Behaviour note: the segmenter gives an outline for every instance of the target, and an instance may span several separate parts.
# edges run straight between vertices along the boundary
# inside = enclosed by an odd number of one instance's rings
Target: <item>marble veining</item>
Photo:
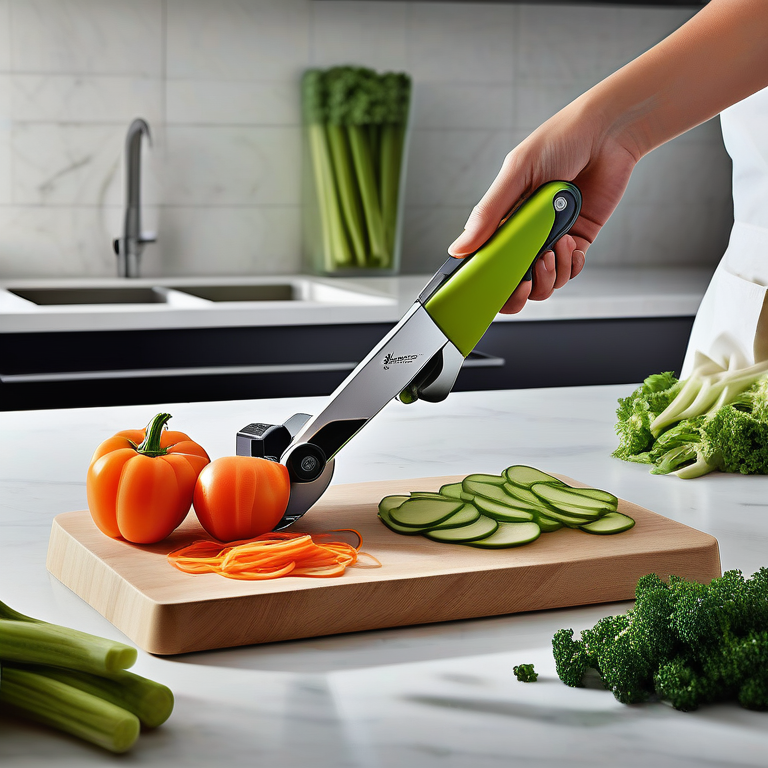
[[[123,145],[126,127],[137,115],[149,120],[155,143],[145,154],[143,202],[156,210],[159,238],[146,267],[150,275],[277,274],[301,271],[301,122],[298,80],[305,67],[352,63],[411,72],[415,82],[401,269],[413,275],[435,270],[509,151],[569,100],[685,22],[693,9],[568,6],[545,4],[322,0],[0,0],[0,277],[115,275],[110,242],[120,229],[103,223],[123,201]],[[731,216],[729,167],[716,122],[643,160],[617,212],[589,253],[592,264],[635,266],[645,264],[714,265],[725,248]],[[699,205],[690,206],[690,184],[699,192]]]
[[[405,766],[505,768],[510,765],[671,767],[764,766],[768,743],[765,715],[726,705],[707,707],[695,713],[680,713],[662,704],[625,707],[604,690],[567,688],[557,680],[549,646],[553,632],[562,627],[582,628],[629,606],[620,603],[413,627],[161,658],[140,652],[136,670],[173,687],[177,708],[167,725],[140,738],[132,760],[147,765],[261,764],[286,768],[312,764],[321,768]],[[768,478],[716,475],[689,482],[650,475],[645,467],[612,460],[614,404],[631,386],[452,394],[443,404],[389,405],[340,455],[335,483],[497,470],[521,460],[607,488],[657,512],[718,536],[724,569],[739,568],[750,574],[766,562],[768,527],[763,506]],[[214,458],[232,452],[234,431],[251,419],[281,420],[295,411],[315,412],[324,403],[323,397],[284,400],[156,405],[0,414],[0,598],[31,614],[121,640],[121,634],[103,618],[44,571],[49,524],[56,514],[85,506],[84,472],[95,444],[118,429],[144,423],[160,408],[173,412],[173,424],[204,444]],[[9,765],[110,765],[115,761],[94,749],[29,724],[0,719],[0,760]],[[533,662],[541,676],[535,685],[516,682],[511,668],[519,662]],[[52,435],[66,440],[67,448],[52,462],[45,457]]]

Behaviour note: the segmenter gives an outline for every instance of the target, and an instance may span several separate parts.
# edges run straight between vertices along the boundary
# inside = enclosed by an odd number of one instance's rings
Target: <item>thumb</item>
[[[517,172],[508,156],[498,175],[482,199],[473,209],[461,234],[448,248],[449,255],[456,257],[463,257],[474,253],[492,236],[504,218],[526,192],[526,187],[523,181],[525,175]]]

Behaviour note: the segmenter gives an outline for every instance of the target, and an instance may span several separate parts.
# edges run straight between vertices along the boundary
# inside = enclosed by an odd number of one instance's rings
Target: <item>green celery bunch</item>
[[[0,712],[33,720],[69,733],[116,753],[127,751],[137,740],[142,726],[152,728],[159,726],[169,717],[173,708],[173,693],[165,686],[127,671],[137,658],[137,650],[127,645],[35,619],[18,613],[0,601]]]
[[[312,69],[305,72],[302,83],[302,102],[315,190],[320,219],[320,231],[326,271],[352,266],[385,268],[392,265],[396,236],[399,187],[412,82],[406,73],[379,73],[364,67],[340,66],[326,70]]]

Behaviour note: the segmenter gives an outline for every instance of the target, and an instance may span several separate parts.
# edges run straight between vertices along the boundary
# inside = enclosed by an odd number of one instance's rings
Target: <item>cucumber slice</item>
[[[505,483],[503,489],[510,498],[510,503],[534,511],[546,511],[550,506],[540,498],[534,494],[528,489],[521,486],[516,486],[510,483]]]
[[[461,491],[459,495],[459,499],[473,504],[475,498],[475,494],[464,492],[466,491]]]
[[[542,532],[550,532],[558,530],[563,527],[563,523],[553,519],[543,514],[534,514],[534,521],[540,528]]]
[[[585,521],[594,520],[608,513],[616,511],[613,507],[604,507],[597,509],[590,509],[583,507],[560,503],[552,507],[563,513],[575,517],[583,518]]]
[[[459,499],[462,491],[462,484],[459,482],[442,486],[439,490],[440,494],[447,497]]]
[[[477,482],[500,486],[505,482],[505,477],[499,475],[483,474],[469,474],[465,479],[471,482]]]
[[[570,515],[553,508],[546,512],[546,517],[556,522],[559,522],[569,527],[576,528],[590,523],[595,521],[595,519],[588,519],[584,517],[578,517]]]
[[[409,496],[401,495],[392,495],[383,498],[379,503],[378,506],[379,511],[389,512],[393,509],[401,505],[406,501],[409,500]]]
[[[431,530],[424,533],[427,538],[441,542],[445,542],[464,543],[484,538],[494,533],[500,524],[488,517],[480,516],[475,522],[461,527]]]
[[[448,498],[437,492],[415,491],[410,492],[410,498],[422,498],[442,500],[453,500],[450,498]]]
[[[410,535],[419,534],[425,529],[401,525],[393,520],[392,520],[390,511],[386,510],[380,510],[378,516],[384,525],[396,533]]]
[[[615,509],[618,504],[618,498],[609,492],[594,488],[577,488],[571,487],[572,492],[577,493],[582,496],[604,502],[607,506],[611,506]]]
[[[519,508],[529,508],[524,504],[517,504],[514,499],[507,494],[502,486],[478,482],[465,479],[462,484],[465,494],[473,494],[473,497],[480,496],[508,506],[516,505]]]
[[[599,513],[606,509],[606,502],[581,494],[579,494],[576,489],[566,486],[554,486],[544,483],[536,483],[531,487],[531,491],[539,498],[551,505],[559,507],[563,504],[572,507],[581,507]]]
[[[497,549],[514,547],[530,543],[539,537],[541,530],[535,522],[511,523],[501,522],[497,530],[483,539],[466,542],[471,546],[489,549]]]
[[[610,534],[619,533],[632,528],[635,524],[634,519],[621,513],[615,512],[610,512],[604,516],[590,523],[579,526],[582,530],[595,534]]]
[[[465,526],[474,522],[480,518],[480,513],[474,505],[467,503],[462,506],[459,510],[437,525],[430,528],[429,530],[453,528]]]
[[[512,507],[478,495],[475,497],[474,504],[480,511],[487,516],[500,522],[516,523],[529,522],[534,521],[534,514],[529,511]]]
[[[550,475],[532,467],[525,465],[514,465],[504,470],[504,474],[508,482],[514,485],[530,488],[535,483],[540,482],[544,482],[557,485],[566,485],[562,481]]]
[[[437,525],[445,520],[460,509],[464,505],[460,500],[420,499],[408,499],[401,505],[390,511],[392,520],[401,525],[419,528],[431,527]]]

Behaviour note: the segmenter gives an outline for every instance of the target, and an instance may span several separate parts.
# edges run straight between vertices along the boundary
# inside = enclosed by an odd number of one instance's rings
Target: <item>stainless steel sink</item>
[[[167,295],[163,290],[153,287],[74,287],[38,288],[10,288],[9,292],[21,298],[40,306],[73,305],[152,304],[167,303]]]
[[[225,304],[235,304],[256,306],[289,306],[318,304],[328,306],[381,306],[394,304],[393,298],[374,292],[339,286],[309,278],[298,276],[294,278],[237,280],[211,279],[205,281],[181,280],[167,281],[163,280],[153,281],[143,280],[142,284],[84,285],[9,285],[5,289],[14,302],[43,307],[70,306],[88,306],[163,305],[169,308],[202,308]]]

